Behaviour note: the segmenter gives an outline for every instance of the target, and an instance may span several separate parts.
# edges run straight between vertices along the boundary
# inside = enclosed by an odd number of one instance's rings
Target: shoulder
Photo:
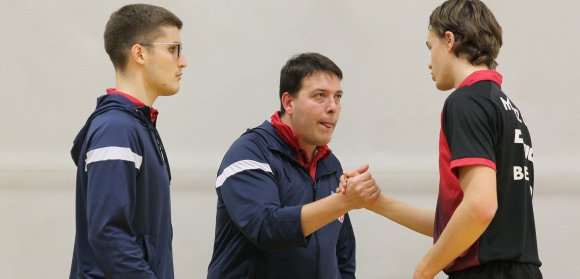
[[[118,128],[127,128],[136,127],[137,119],[128,112],[120,109],[112,109],[95,116],[90,125],[97,127]]]
[[[446,100],[444,105],[445,113],[459,113],[463,112],[467,113],[472,112],[493,111],[497,108],[496,94],[498,87],[493,82],[487,81],[482,81],[469,86],[460,88],[451,93]]]
[[[266,163],[269,159],[270,156],[269,143],[267,136],[257,132],[253,129],[249,129],[232,143],[225,155],[222,161],[221,168],[225,167],[239,161],[244,161],[248,160],[255,161],[262,163]]]
[[[95,117],[90,124],[87,137],[90,142],[90,146],[94,147],[109,146],[131,146],[136,145],[139,141],[140,136],[139,132],[141,125],[137,119],[130,114],[123,111],[114,109],[103,113]]]
[[[264,136],[252,131],[253,130],[248,130],[232,143],[231,147],[229,149],[228,153],[232,152],[236,153],[240,152],[245,151],[251,152],[261,150],[267,148],[268,144],[267,140]]]

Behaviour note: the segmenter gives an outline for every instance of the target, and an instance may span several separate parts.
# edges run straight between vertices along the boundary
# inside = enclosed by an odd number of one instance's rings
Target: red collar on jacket
[[[140,108],[146,105],[141,101],[133,96],[123,92],[117,90],[113,88],[109,88],[106,90],[107,94],[113,94],[120,95],[126,98],[132,102],[136,107]],[[150,107],[150,116],[153,123],[155,123],[158,115],[158,110],[152,107]]]
[[[498,72],[494,70],[480,70],[474,72],[467,77],[456,89],[458,89],[465,86],[469,86],[477,82],[485,80],[489,80],[494,82],[500,86],[501,88],[503,78],[501,74]]]
[[[324,158],[330,154],[330,150],[327,145],[321,146],[316,147],[315,156],[309,162],[306,152],[302,149],[299,146],[298,138],[292,129],[292,128],[282,122],[278,111],[271,116],[271,122],[276,131],[285,143],[286,143],[295,151],[296,155],[296,159],[299,164],[306,169],[309,170],[309,173],[312,179],[315,180],[316,174],[317,165],[318,161]]]

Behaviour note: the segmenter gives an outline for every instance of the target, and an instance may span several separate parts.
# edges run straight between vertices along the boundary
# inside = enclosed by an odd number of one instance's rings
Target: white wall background
[[[184,72],[181,92],[172,97],[158,99],[155,105],[161,112],[158,126],[171,160],[174,180],[173,210],[175,261],[177,278],[203,278],[211,255],[215,206],[213,182],[221,158],[233,140],[247,128],[258,125],[278,108],[278,84],[280,68],[291,55],[307,51],[321,52],[334,60],[344,71],[343,87],[345,94],[341,120],[330,146],[348,169],[369,162],[384,192],[416,205],[433,208],[437,189],[437,153],[440,111],[448,92],[437,92],[427,69],[429,54],[425,46],[428,17],[441,0],[402,1],[291,0],[144,1],[161,5],[175,12],[184,22],[182,37],[189,66]],[[109,15],[129,1],[41,0],[0,1],[0,105],[0,270],[5,278],[65,278],[68,274],[74,234],[74,165],[69,156],[73,138],[95,106],[96,98],[115,84],[113,68],[103,48],[102,34]],[[536,175],[535,207],[540,250],[545,278],[569,278],[578,273],[576,261],[580,250],[578,212],[580,169],[580,0],[490,0],[485,1],[494,12],[504,31],[504,44],[499,57],[499,70],[504,76],[503,88],[523,112],[532,134]],[[359,278],[406,278],[431,241],[365,211],[356,211],[353,215],[358,241]]]
[[[345,95],[342,116],[331,145],[348,169],[369,161],[376,173],[422,172],[435,174],[437,170],[437,147],[440,110],[448,92],[438,92],[430,79],[427,65],[429,58],[425,43],[428,15],[441,1],[146,1],[169,8],[185,22],[182,34],[185,55],[189,63],[178,95],[158,99],[155,105],[161,112],[159,126],[174,170],[184,178],[196,171],[213,176],[225,151],[244,129],[259,124],[278,108],[279,69],[290,56],[305,51],[321,52],[334,60],[343,70]],[[3,174],[0,186],[13,186],[10,181],[22,181],[21,174],[35,169],[58,173],[75,172],[68,154],[74,136],[94,107],[96,98],[108,87],[114,87],[114,70],[103,48],[102,34],[109,14],[130,1],[21,0],[3,3],[0,12],[0,51],[3,55],[0,70],[2,85],[0,118],[2,122],[0,142],[0,169]],[[579,120],[580,80],[580,2],[576,0],[542,1],[486,1],[504,29],[504,44],[499,57],[499,70],[504,76],[503,88],[524,113],[532,134],[537,176],[580,176]],[[29,185],[51,185],[46,179]],[[186,187],[205,187],[209,185],[189,185]]]

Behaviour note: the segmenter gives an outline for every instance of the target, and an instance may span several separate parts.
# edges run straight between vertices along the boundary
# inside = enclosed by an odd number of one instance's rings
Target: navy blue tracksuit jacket
[[[113,94],[100,97],[96,109],[78,135],[71,153],[77,168],[76,209],[76,234],[70,278],[165,278],[170,279],[174,277],[171,242],[172,238],[169,185],[170,181],[169,167],[162,144],[150,115],[150,109],[146,106],[138,107],[123,96]]]
[[[208,270],[208,278],[288,278],[297,279],[322,278],[326,279],[355,278],[355,238],[348,215],[332,222],[307,237],[303,236],[300,214],[303,205],[331,195],[338,185],[342,170],[340,163],[332,153],[318,162],[316,177],[314,182],[307,169],[301,167],[295,159],[295,153],[278,135],[271,123],[265,122],[256,128],[249,130],[233,143],[222,161],[216,182],[216,189],[218,197],[214,251]]]

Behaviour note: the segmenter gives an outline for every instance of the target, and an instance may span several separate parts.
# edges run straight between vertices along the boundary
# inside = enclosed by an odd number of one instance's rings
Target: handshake
[[[365,208],[370,209],[375,205],[381,194],[381,189],[376,183],[369,170],[369,165],[367,164],[355,170],[351,171],[344,171],[344,174],[341,176],[339,185],[336,190],[336,193],[342,195],[351,209],[356,209]]]

